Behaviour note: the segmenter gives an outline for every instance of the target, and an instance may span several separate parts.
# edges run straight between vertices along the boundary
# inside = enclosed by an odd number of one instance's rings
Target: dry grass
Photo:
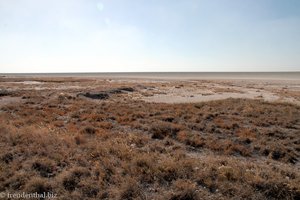
[[[300,122],[300,108],[291,104],[268,103],[256,100],[232,99],[193,104],[157,104],[125,99],[123,94],[107,100],[92,100],[81,98],[61,98],[57,95],[50,98],[43,98],[54,91],[49,90],[41,94],[34,91],[29,91],[19,94],[28,96],[24,104],[10,105],[1,108],[0,117],[0,191],[18,192],[23,191],[40,193],[49,191],[57,194],[60,199],[192,199],[300,199],[300,179],[299,166],[300,142],[299,138]]]

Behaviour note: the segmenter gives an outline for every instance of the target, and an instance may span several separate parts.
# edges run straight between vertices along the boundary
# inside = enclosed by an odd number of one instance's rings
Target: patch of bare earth
[[[269,85],[261,86],[261,83],[257,85],[233,84],[229,82],[209,82],[209,81],[201,83],[195,81],[193,85],[191,82],[183,82],[175,84],[172,84],[166,87],[156,87],[153,91],[145,90],[136,98],[144,100],[148,102],[165,103],[192,103],[226,99],[229,98],[240,98],[255,99],[259,99],[272,102],[285,102],[292,103],[300,105],[299,96],[300,92],[300,88],[296,91],[287,89],[284,91],[279,91],[275,89]],[[277,84],[275,88],[278,88]]]

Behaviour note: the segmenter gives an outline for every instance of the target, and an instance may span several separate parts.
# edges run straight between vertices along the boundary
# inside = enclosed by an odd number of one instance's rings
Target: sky
[[[300,71],[300,0],[294,0],[130,0],[0,0],[0,73],[38,73],[61,72],[120,72],[189,71],[211,71]]]

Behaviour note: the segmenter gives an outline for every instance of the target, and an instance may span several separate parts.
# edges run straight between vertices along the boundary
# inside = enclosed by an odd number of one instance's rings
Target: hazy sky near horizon
[[[172,71],[300,71],[300,0],[294,0],[131,0],[0,0],[0,73],[47,72],[87,72]]]

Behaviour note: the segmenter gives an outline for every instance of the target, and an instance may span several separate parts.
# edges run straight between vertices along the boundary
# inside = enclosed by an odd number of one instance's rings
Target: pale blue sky
[[[13,72],[17,73],[26,72],[77,72],[152,71],[300,71],[300,0],[294,0],[101,0],[0,0],[0,73]]]

